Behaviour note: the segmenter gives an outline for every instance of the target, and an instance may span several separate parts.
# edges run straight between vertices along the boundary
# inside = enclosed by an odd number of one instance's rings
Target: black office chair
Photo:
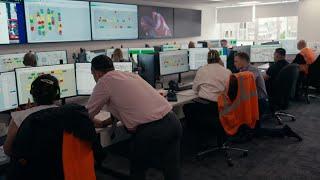
[[[242,156],[244,157],[248,156],[248,154],[249,150],[245,149],[230,147],[231,142],[229,137],[226,133],[219,120],[216,122],[218,122],[216,126],[216,131],[215,131],[217,139],[217,146],[207,148],[206,150],[202,151],[197,154],[197,158],[200,159],[205,158],[203,157],[207,155],[214,152],[223,152],[225,156],[228,166],[233,166],[232,158],[230,156],[229,151],[234,151],[243,152]],[[230,79],[230,83],[228,95],[231,100],[233,100],[237,97],[238,87],[238,81],[233,75]],[[241,131],[247,128],[241,128],[246,126],[243,126],[239,128],[237,136],[240,132],[242,133],[246,131]]]
[[[282,117],[287,117],[291,118],[292,121],[296,121],[295,116],[290,114],[283,111],[287,109],[289,105],[289,102],[290,98],[294,97],[297,81],[299,77],[299,65],[295,64],[290,64],[283,68],[280,72],[275,82],[272,86],[274,86],[272,88],[274,93],[270,98],[270,103],[272,108],[273,114],[276,118],[279,124],[283,124],[282,121],[283,123]]]
[[[320,55],[315,62],[309,66],[309,73],[306,79],[306,81],[303,87],[304,89],[305,94],[304,95],[307,103],[310,104],[310,98],[313,98],[320,99],[320,95],[317,94],[320,92]],[[310,94],[310,90],[311,92],[312,90],[316,93],[312,94]]]

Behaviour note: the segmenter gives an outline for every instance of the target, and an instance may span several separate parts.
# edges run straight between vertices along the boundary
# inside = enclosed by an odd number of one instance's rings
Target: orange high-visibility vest
[[[71,134],[65,132],[63,135],[62,158],[63,156],[63,166],[64,176],[65,180],[96,180],[94,165],[94,160],[92,147],[88,142],[82,141]]]
[[[304,48],[300,51],[300,53],[304,58],[304,59],[306,62],[306,64],[304,64],[300,65],[300,70],[306,74],[308,74],[309,65],[313,64],[314,63],[316,59],[316,55],[315,54],[311,48],[306,48],[308,47]]]
[[[237,78],[238,84],[237,96],[232,103],[226,92],[222,94],[218,97],[218,105],[220,121],[225,131],[229,135],[234,135],[237,133],[240,126],[246,124],[251,128],[255,128],[256,122],[259,118],[258,96],[257,91],[256,85],[253,73],[249,72],[241,72],[233,75]]]

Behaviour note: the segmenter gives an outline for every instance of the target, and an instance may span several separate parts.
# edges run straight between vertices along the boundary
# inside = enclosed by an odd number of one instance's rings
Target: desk
[[[126,129],[124,127],[121,122],[117,122],[117,129],[115,133],[115,137],[116,138],[112,139],[110,134],[112,129],[111,126],[110,126],[106,128],[97,128],[96,131],[100,136],[100,142],[102,146],[102,147],[106,147],[110,145],[114,144],[118,142],[123,141],[131,137],[131,135],[127,133]],[[173,106],[173,110],[177,115],[180,120],[184,117],[183,111],[182,109],[183,105],[197,98],[198,96],[193,93],[193,90],[185,90],[187,91],[182,91],[177,93],[177,97],[178,101],[176,102],[171,102],[169,103]],[[106,119],[110,117],[110,113],[105,111],[101,111],[96,117],[96,119],[101,120],[102,120]]]

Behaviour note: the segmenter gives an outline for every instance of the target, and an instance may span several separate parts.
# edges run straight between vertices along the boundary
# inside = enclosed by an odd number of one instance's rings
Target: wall
[[[182,43],[186,43],[190,41],[190,40],[194,41],[208,39],[213,38],[213,33],[215,14],[214,8],[209,6],[180,5],[176,4],[160,3],[153,3],[145,1],[139,0],[103,0],[109,2],[126,3],[131,4],[150,5],[154,5],[168,7],[185,8],[189,8],[202,10],[202,37],[195,37],[176,39],[149,40],[137,40],[115,41],[104,41],[82,42],[76,42],[54,43],[31,44],[21,45],[0,45],[0,54],[9,53],[22,52],[26,52],[30,50],[34,51],[38,51],[40,50],[44,51],[57,50],[67,50],[69,60],[73,59],[72,58],[72,53],[78,53],[80,48],[84,48],[88,50],[103,49],[110,48],[111,46],[118,47],[122,45],[125,47],[143,47],[146,43],[152,46],[157,45],[168,43],[175,43],[173,42]]]
[[[308,41],[320,41],[320,30],[319,17],[320,1],[318,0],[300,0],[299,7],[299,14],[298,35],[298,39],[304,39]]]

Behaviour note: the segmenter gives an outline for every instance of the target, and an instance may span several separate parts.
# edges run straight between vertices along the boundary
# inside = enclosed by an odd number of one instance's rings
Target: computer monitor
[[[210,50],[214,50],[218,51],[220,55],[227,55],[224,50],[223,48],[210,48]]]
[[[91,63],[76,63],[75,67],[76,69],[76,75],[77,93],[79,95],[91,95],[94,87],[95,87],[96,83],[91,72]]]
[[[94,58],[100,55],[106,55],[106,50],[102,49],[103,50],[96,50],[90,51],[86,51],[86,56],[87,62],[91,62],[93,59]]]
[[[91,40],[91,29],[90,12],[89,1],[58,0],[24,0],[27,34],[28,42],[31,43],[54,42],[77,41],[87,41]]]
[[[162,49],[163,52],[168,51],[174,51],[179,50],[180,46],[173,44],[169,45],[162,45],[161,49]]]
[[[54,76],[58,79],[60,87],[61,96],[59,97],[64,98],[76,96],[76,86],[75,69],[74,64],[66,64],[64,65],[44,66],[40,67],[20,68],[15,70],[16,74],[17,81],[17,85],[18,97],[19,105],[27,104],[29,98],[31,102],[33,102],[32,95],[31,97],[30,91],[32,82],[39,76],[45,74],[50,74]]]
[[[116,62],[112,63],[114,64],[115,71],[116,70],[124,72],[133,72],[133,63],[131,62]]]
[[[1,0],[0,3],[0,35],[0,44],[23,44],[27,43],[25,24],[24,12],[23,3],[21,0]]]
[[[189,49],[189,60],[190,70],[197,70],[201,67],[207,64],[208,56],[209,49],[207,48],[193,48]]]
[[[299,49],[298,51],[297,46],[298,41],[296,40],[281,40],[280,42],[282,49],[283,47],[286,51],[286,54],[291,55],[295,55],[299,53]],[[309,43],[308,44],[309,46]]]
[[[233,50],[237,52],[237,53],[242,52],[243,52],[249,55],[250,58],[251,54],[251,46],[249,45],[247,46],[237,46],[233,47]]]
[[[176,38],[192,37],[196,37],[201,36],[201,28],[202,12],[201,10],[185,9],[175,8],[174,11],[174,34]]]
[[[65,51],[49,51],[45,52],[36,52],[37,60],[37,66],[45,66],[54,65],[63,64],[67,64],[67,52]]]
[[[15,54],[4,54],[0,55],[0,72],[3,72],[12,71],[16,68],[19,68],[24,67],[23,60],[25,53],[17,53]]]
[[[93,40],[105,40],[126,39],[138,39],[138,9],[137,5],[118,4],[112,3],[92,2],[90,3],[91,9],[91,20],[92,34]]]
[[[16,80],[14,71],[10,72],[4,72],[0,73],[0,112],[1,112],[17,108],[18,106],[17,92],[16,85]]]
[[[153,48],[129,48],[129,54],[131,58],[132,58],[135,63],[139,62],[138,61],[138,55],[141,54],[153,54],[155,53],[155,49]]]
[[[138,63],[140,68],[139,75],[152,86],[155,87],[156,77],[155,62],[154,55],[152,54],[139,54],[138,57]]]
[[[186,50],[180,50],[178,51],[174,51],[160,52],[159,54],[160,70],[160,74],[161,76],[173,74],[177,74],[189,71],[188,56],[188,51]]]
[[[268,62],[273,62],[274,60],[274,53],[276,49],[282,47],[279,45],[254,45],[256,46],[251,46],[251,62],[259,62],[263,63]]]
[[[129,49],[127,48],[121,48],[121,52],[122,50],[124,60],[129,60]],[[112,54],[113,54],[115,49],[107,49],[106,51],[106,55],[111,58],[112,58]]]

